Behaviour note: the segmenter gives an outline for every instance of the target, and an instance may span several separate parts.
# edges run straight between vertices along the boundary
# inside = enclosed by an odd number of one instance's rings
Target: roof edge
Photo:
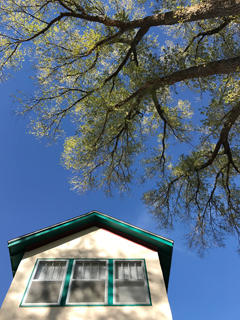
[[[57,224],[52,225],[48,227],[40,229],[30,233],[21,236],[10,240],[8,242],[8,247],[12,247],[11,246],[16,244],[16,242],[20,241],[34,235],[44,233],[52,229],[57,228],[59,227],[82,219],[93,214],[95,214],[100,215],[100,219],[103,216],[107,218],[116,221],[119,225],[119,223],[123,225],[123,226],[127,226],[134,229],[144,233],[151,237],[157,238],[167,242],[168,245],[173,246],[174,242],[173,240],[169,239],[143,229],[130,224],[126,222],[110,216],[96,210],[94,210],[90,212],[76,217],[68,220],[66,220]]]

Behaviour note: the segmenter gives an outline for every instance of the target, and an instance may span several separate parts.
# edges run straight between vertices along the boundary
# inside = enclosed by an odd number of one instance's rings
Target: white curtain
[[[65,273],[66,267],[66,262],[62,261],[40,261],[38,267],[37,271],[34,277],[34,280],[46,281],[57,280],[62,281]]]
[[[115,279],[124,280],[138,280],[143,279],[143,273],[142,266],[142,262],[116,262],[116,268]]]
[[[95,279],[97,280],[106,278],[106,263],[104,262],[78,262],[77,260],[75,267],[73,278],[73,280],[77,280],[86,279],[84,280],[91,279]]]
[[[115,268],[114,291],[115,303],[132,304],[145,304],[149,302],[146,280],[144,274],[144,267],[142,261],[115,261]]]
[[[70,304],[79,303],[95,304],[93,303],[105,303],[107,299],[106,283],[107,275],[107,266],[106,262],[102,261],[75,261],[74,271],[69,289],[68,300],[66,301]]]

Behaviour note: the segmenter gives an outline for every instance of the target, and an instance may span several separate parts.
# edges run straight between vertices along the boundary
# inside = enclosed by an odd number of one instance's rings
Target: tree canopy
[[[36,90],[34,94],[26,92],[18,95],[18,101],[23,105],[19,113],[23,115],[31,111],[31,131],[38,137],[46,137],[53,141],[63,134],[62,123],[66,117],[70,117],[76,129],[75,135],[66,137],[62,159],[65,166],[73,172],[71,181],[73,188],[81,192],[100,188],[110,195],[114,187],[125,193],[136,179],[141,183],[151,179],[155,185],[143,195],[143,200],[161,227],[173,227],[174,220],[189,224],[188,240],[190,247],[196,247],[199,252],[213,245],[222,246],[226,237],[233,234],[240,238],[240,190],[238,181],[240,170],[239,122],[240,110],[240,0],[125,0],[2,0],[0,4],[0,59],[1,80],[5,80],[15,70],[19,70],[26,55],[35,71]],[[207,92],[211,98],[208,105],[198,110],[186,99],[182,99],[184,90],[191,90],[197,96]],[[182,143],[185,153],[176,158],[176,144]],[[201,116],[201,122],[191,117],[196,114]]]

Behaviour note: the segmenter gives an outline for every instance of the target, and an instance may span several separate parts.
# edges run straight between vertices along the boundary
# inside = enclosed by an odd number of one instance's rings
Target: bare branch
[[[221,131],[219,139],[213,151],[211,156],[208,161],[201,165],[197,167],[195,167],[195,170],[199,171],[211,165],[216,157],[222,145],[223,145],[226,154],[228,155],[229,163],[233,164],[236,171],[239,172],[238,168],[234,165],[228,140],[228,135],[232,127],[238,118],[240,114],[240,103],[239,103],[234,107],[233,107],[227,118]]]
[[[201,32],[194,36],[186,48],[185,48],[183,52],[185,53],[190,47],[197,38],[201,37],[199,41],[198,40],[198,44],[202,41],[205,36],[213,35],[218,33],[222,30],[228,25],[229,25],[232,20],[232,19],[228,17],[229,18],[225,18],[223,23],[219,26],[213,29],[207,31]]]
[[[152,98],[155,105],[157,111],[161,119],[163,120],[164,124],[164,125],[168,125],[171,130],[176,138],[178,139],[179,138],[175,130],[172,126],[168,120],[164,115],[164,111],[161,107],[159,103],[156,95],[156,91],[153,91],[152,94]]]
[[[149,28],[147,27],[148,28],[144,27],[146,28],[140,28],[131,44],[131,46],[122,62],[118,67],[116,71],[106,79],[105,78],[105,83],[106,83],[112,79],[112,78],[117,76],[118,74],[122,69],[128,60],[131,54],[131,53],[135,52],[135,56],[136,54],[136,47],[139,43],[145,34],[148,32]]]

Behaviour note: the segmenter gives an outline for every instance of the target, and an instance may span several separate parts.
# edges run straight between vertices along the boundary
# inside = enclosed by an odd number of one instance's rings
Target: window
[[[115,261],[114,271],[114,303],[117,304],[128,303],[141,304],[145,304],[149,303],[148,287],[145,274],[144,269],[143,261],[126,261]]]
[[[31,281],[25,296],[23,303],[26,305],[38,305],[40,304],[59,305],[63,288],[65,278],[67,269],[68,261],[48,261],[38,261]]]
[[[87,261],[75,260],[74,262],[68,293],[67,300],[67,304],[75,304],[77,303],[84,304],[88,303],[89,304],[101,303],[106,304],[107,302],[107,261]]]
[[[40,259],[37,262],[26,290],[20,306],[73,306],[96,305],[151,305],[150,295],[147,278],[145,263],[144,259],[130,260],[117,260],[110,259],[106,260],[96,259],[92,260],[88,259]]]

